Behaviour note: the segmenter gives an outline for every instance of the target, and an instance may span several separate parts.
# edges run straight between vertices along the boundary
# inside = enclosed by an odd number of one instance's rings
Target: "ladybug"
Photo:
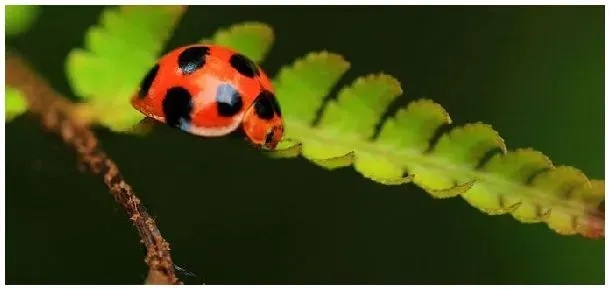
[[[273,150],[283,136],[284,128],[280,107],[274,94],[273,86],[265,73],[252,61],[245,56],[229,48],[216,45],[195,44],[178,48],[161,57],[158,61],[148,72],[141,82],[138,90],[131,99],[133,107],[148,117],[194,135],[206,137],[215,137],[228,135],[235,132],[242,132],[255,147]]]

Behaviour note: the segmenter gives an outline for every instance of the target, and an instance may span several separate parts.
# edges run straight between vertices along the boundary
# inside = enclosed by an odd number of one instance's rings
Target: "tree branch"
[[[126,211],[131,221],[138,231],[142,242],[147,247],[147,254],[144,261],[150,266],[146,284],[181,284],[175,274],[174,266],[170,254],[169,244],[162,236],[154,220],[122,176],[117,166],[98,145],[97,139],[91,130],[74,116],[72,103],[52,89],[48,83],[36,74],[22,58],[11,52],[6,52],[6,62],[5,66],[6,78],[6,85],[19,90],[25,97],[31,112],[40,115],[43,127],[50,131],[60,135],[64,142],[75,150],[79,157],[92,173],[102,176],[104,181],[114,198]]]

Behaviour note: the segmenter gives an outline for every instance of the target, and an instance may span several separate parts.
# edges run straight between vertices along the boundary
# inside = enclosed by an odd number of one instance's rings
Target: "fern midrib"
[[[377,144],[360,140],[360,136],[345,134],[347,133],[326,129],[322,130],[299,121],[285,117],[286,127],[299,132],[299,136],[305,139],[312,139],[322,143],[335,145],[347,148],[353,148],[353,151],[365,153],[378,156],[383,156],[387,160],[397,166],[404,169],[405,165],[397,162],[394,160],[408,160],[421,166],[438,169],[467,176],[472,180],[477,180],[497,188],[501,188],[504,195],[511,195],[524,198],[536,204],[539,204],[546,208],[561,208],[563,212],[571,215],[582,216],[585,212],[583,203],[576,200],[562,200],[558,198],[554,199],[547,198],[555,195],[540,189],[522,184],[509,181],[499,175],[475,170],[471,168],[449,162],[444,159],[427,155],[417,151],[388,145]],[[344,138],[337,138],[334,136],[341,136]]]

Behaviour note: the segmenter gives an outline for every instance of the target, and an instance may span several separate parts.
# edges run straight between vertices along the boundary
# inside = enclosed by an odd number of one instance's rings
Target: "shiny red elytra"
[[[253,62],[245,56],[231,49],[221,46],[200,44],[180,47],[164,55],[149,71],[142,81],[139,90],[132,98],[132,105],[146,116],[195,135],[207,137],[224,136],[241,129],[248,140],[256,146],[272,149],[276,147],[283,135],[283,123],[280,107],[275,97],[272,85],[265,73]]]

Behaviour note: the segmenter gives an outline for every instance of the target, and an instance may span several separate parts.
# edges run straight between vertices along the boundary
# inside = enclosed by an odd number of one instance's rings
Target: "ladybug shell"
[[[275,98],[273,88],[265,73],[244,55],[225,47],[210,45],[191,45],[176,49],[164,55],[142,80],[139,91],[132,97],[132,105],[143,114],[157,120],[195,135],[210,137],[227,135],[242,126],[248,138],[254,144],[275,147],[283,132],[283,127],[280,108]]]

